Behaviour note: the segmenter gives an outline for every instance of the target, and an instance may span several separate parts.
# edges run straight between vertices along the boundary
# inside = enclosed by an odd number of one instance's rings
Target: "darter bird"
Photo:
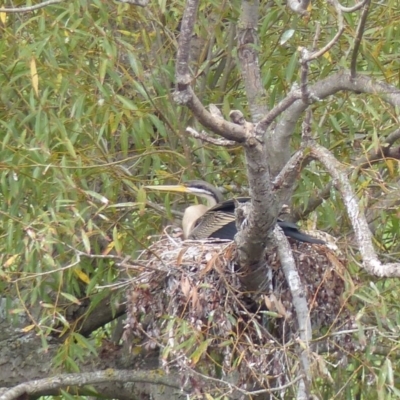
[[[212,238],[233,240],[237,231],[235,217],[235,204],[233,199],[224,201],[221,191],[207,182],[200,180],[192,180],[179,185],[171,185],[145,186],[145,188],[154,190],[185,193],[204,198],[207,200],[207,205],[199,204],[189,206],[185,209],[182,221],[183,234],[185,239],[201,239]],[[287,237],[303,242],[315,244],[325,244],[325,242],[300,231],[296,224],[278,219],[277,223],[281,228]],[[242,203],[250,201],[250,197],[240,197],[235,200]]]

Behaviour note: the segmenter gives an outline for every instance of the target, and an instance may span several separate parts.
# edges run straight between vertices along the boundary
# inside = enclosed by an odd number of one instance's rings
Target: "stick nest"
[[[194,374],[200,369],[215,377],[232,376],[233,370],[240,373],[235,381],[240,387],[251,381],[253,386],[262,387],[276,386],[290,381],[290,365],[298,361],[297,351],[298,339],[296,317],[291,294],[281,269],[279,258],[274,250],[266,258],[266,274],[270,277],[268,293],[251,294],[244,292],[236,268],[236,248],[233,242],[218,243],[210,241],[185,241],[165,235],[141,254],[131,280],[127,304],[128,313],[125,336],[132,344],[140,342],[146,349],[158,348],[165,368],[173,366]],[[351,323],[345,304],[345,288],[348,277],[343,260],[325,246],[292,242],[292,251],[309,306],[311,322],[318,346],[332,351],[332,344],[349,349],[349,338],[344,335],[331,335],[339,329],[348,329]]]

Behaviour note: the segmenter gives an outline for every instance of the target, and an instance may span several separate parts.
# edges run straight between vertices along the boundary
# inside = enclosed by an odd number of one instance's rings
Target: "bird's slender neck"
[[[185,210],[182,221],[182,225],[184,236],[185,239],[189,238],[189,236],[191,232],[195,227],[196,223],[199,218],[205,214],[208,209],[208,207],[202,204],[201,204],[190,206]]]

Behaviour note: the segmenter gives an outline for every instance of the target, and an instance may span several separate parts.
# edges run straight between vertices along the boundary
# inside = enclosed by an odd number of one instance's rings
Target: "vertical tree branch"
[[[300,358],[305,378],[299,386],[299,391],[298,398],[308,398],[308,393],[311,381],[311,375],[309,356],[309,344],[312,339],[312,331],[311,326],[310,313],[307,302],[304,288],[297,270],[296,265],[291,248],[284,234],[280,228],[276,227],[274,232],[277,244],[277,248],[282,268],[292,296],[292,303],[295,309],[302,349]],[[307,396],[303,395],[307,392]]]
[[[259,15],[259,1],[255,0],[249,1],[243,0],[242,3],[241,13],[237,31],[238,35],[238,55],[239,63],[247,97],[252,117],[252,122],[256,122],[260,120],[263,115],[267,112],[266,101],[267,95],[263,86],[260,71],[257,48],[258,44],[257,27]]]

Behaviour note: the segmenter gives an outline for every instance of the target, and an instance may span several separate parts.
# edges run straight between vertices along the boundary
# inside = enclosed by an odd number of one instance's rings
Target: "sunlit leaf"
[[[84,229],[81,229],[81,234],[82,240],[86,253],[90,254],[91,250],[90,241]]]
[[[7,268],[14,264],[14,262],[18,259],[20,255],[18,254],[16,254],[8,258],[4,264],[2,265],[6,268]]]
[[[74,273],[78,276],[80,280],[87,284],[91,283],[90,282],[90,279],[88,275],[80,269],[76,268],[75,270],[74,268]]]
[[[295,31],[294,29],[288,29],[290,30],[286,30],[282,35],[280,40],[280,44],[282,45],[284,44],[294,35]]]
[[[36,61],[34,57],[32,57],[30,63],[30,69],[32,84],[32,86],[34,89],[36,96],[39,96],[39,77],[36,65]]]
[[[76,304],[80,305],[81,303],[76,297],[68,293],[62,292],[60,294],[67,299]]]
[[[30,325],[29,325],[23,328],[22,331],[26,333],[27,332],[31,331],[32,330],[37,326],[33,324],[32,324]]]

